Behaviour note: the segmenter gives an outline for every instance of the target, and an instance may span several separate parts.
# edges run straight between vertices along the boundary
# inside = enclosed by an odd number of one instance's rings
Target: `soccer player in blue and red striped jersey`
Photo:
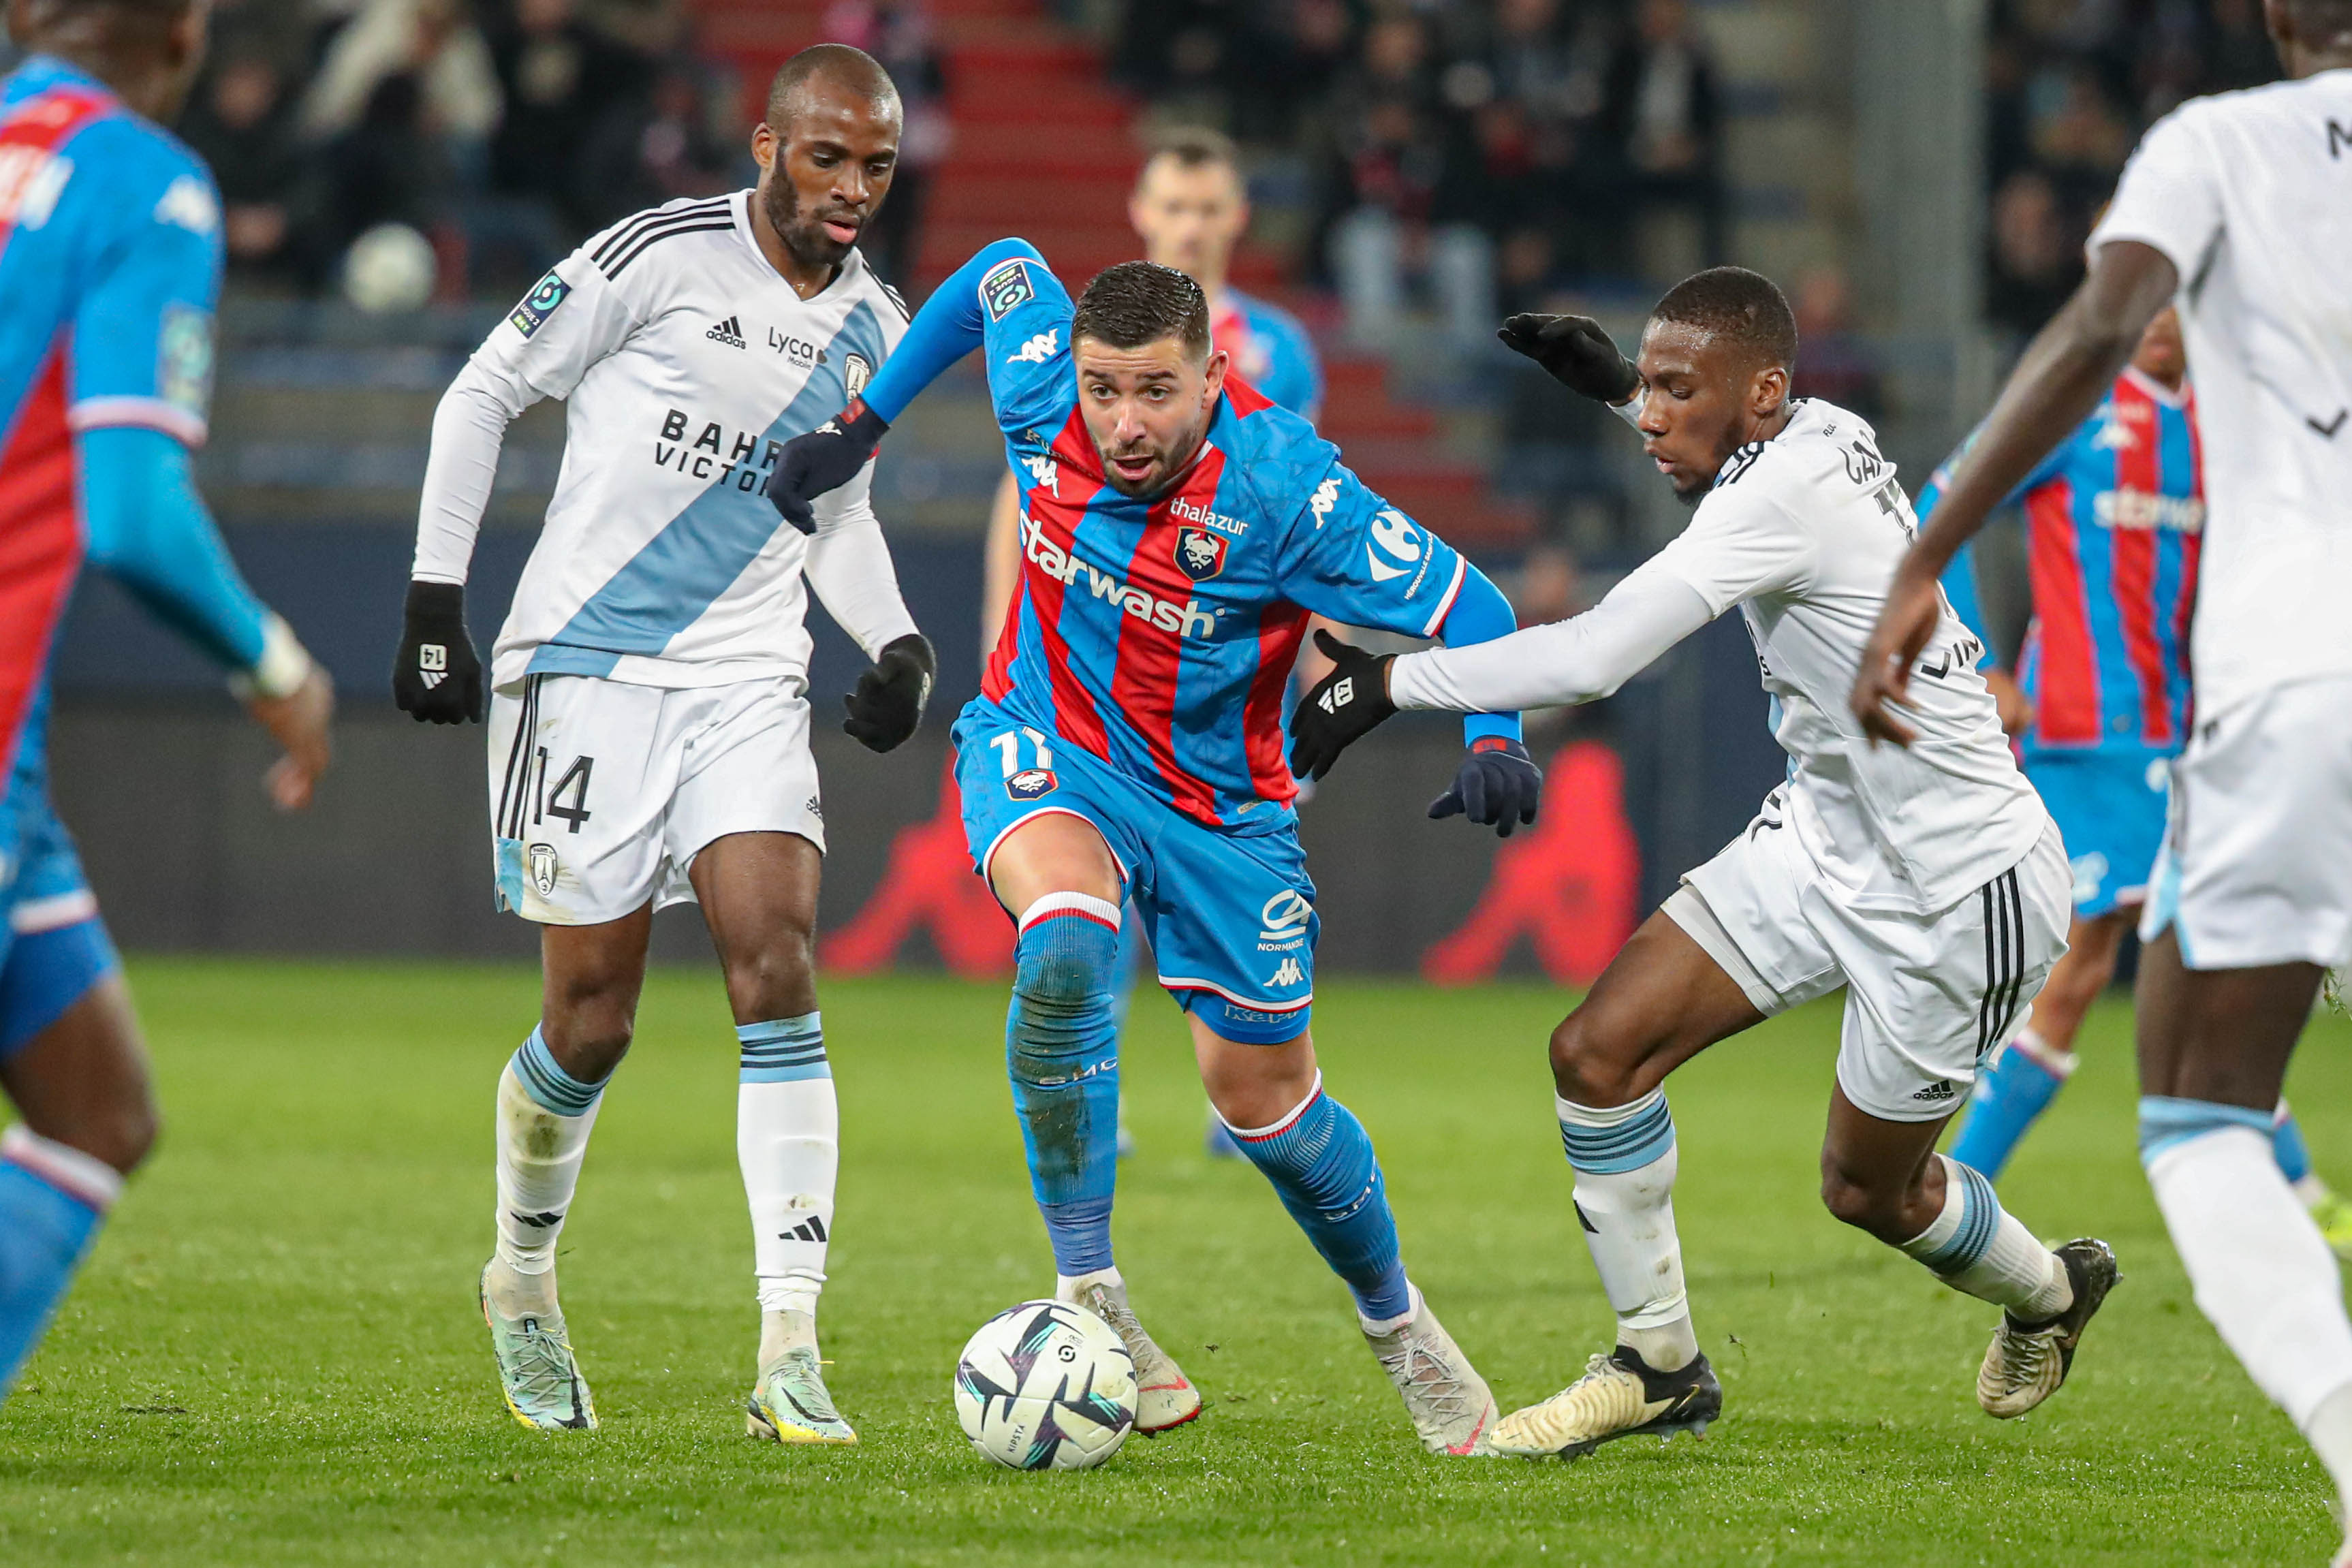
[[[2026,523],[2032,614],[2014,677],[1988,657],[1982,665],[2032,780],[2062,828],[2074,875],[2075,912],[2066,953],[2019,1030],[1979,1080],[1952,1157],[1993,1179],[2075,1066],[2072,1046],[2085,1011],[2111,979],[2122,938],[2141,902],[2165,828],[2168,767],[2187,739],[2189,700],[2189,636],[2204,510],[2199,437],[2177,313],[2168,308],[2147,329],[2133,358],[2097,410],[2030,474],[2011,499]],[[2282,1103],[2273,1131],[2281,1164],[2336,1244],[2352,1244],[2352,1213],[2314,1175],[2299,1127]],[[1964,546],[1943,580],[1955,609],[1990,649],[1969,550]],[[1923,521],[1931,512],[1959,452],[1932,477],[1916,505]]]
[[[1297,833],[1281,701],[1308,614],[1464,644],[1508,634],[1516,621],[1498,590],[1446,543],[1368,490],[1310,426],[1231,375],[1197,282],[1153,262],[1125,263],[1099,273],[1076,305],[1031,246],[1009,239],[985,247],[938,289],[871,384],[835,422],[787,445],[768,489],[787,519],[805,527],[811,498],[852,479],[909,400],[955,360],[984,351],[992,404],[1022,493],[1022,583],[982,687],[956,725],[959,784],[971,858],[1019,929],[1007,1055],[1034,1184],[1056,1259],[1058,1297],[1088,1306],[1118,1329],[1138,1363],[1140,1428],[1160,1430],[1197,1415],[1200,1395],[1138,1322],[1111,1253],[1118,1050],[1112,1004],[1123,902],[1146,924],[1162,985],[1186,1008],[1211,1102],[1354,1298],[1362,1329],[1432,1452],[1479,1452],[1496,1416],[1492,1396],[1406,1277],[1371,1142],[1356,1119],[1323,1091],[1307,1028],[1318,916]],[[1510,713],[1465,720],[1469,755],[1432,816],[1464,815],[1503,830],[1534,818],[1540,779]]]
[[[204,164],[152,121],[175,112],[202,54],[207,9],[202,0],[12,0],[8,26],[32,57],[0,82],[0,1083],[22,1119],[0,1136],[0,1400],[30,1353],[126,1175],[142,1158],[155,1131],[144,1054],[116,959],[70,838],[48,803],[46,743],[50,652],[82,563],[95,563],[236,674],[232,683],[288,752],[268,780],[280,807],[304,806],[328,759],[329,684],[290,633],[243,584],[192,485],[188,451],[205,434],[221,247],[218,199]]]

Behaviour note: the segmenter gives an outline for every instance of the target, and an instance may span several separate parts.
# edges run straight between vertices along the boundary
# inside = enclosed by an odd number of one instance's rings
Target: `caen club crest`
[[[1057,777],[1052,770],[1034,768],[1015,773],[1005,780],[1005,787],[1009,796],[1016,800],[1034,800],[1053,792],[1057,786]]]
[[[1174,552],[1176,563],[1194,582],[1202,581],[1219,575],[1224,563],[1228,546],[1226,539],[1205,529],[1187,527],[1179,530]]]

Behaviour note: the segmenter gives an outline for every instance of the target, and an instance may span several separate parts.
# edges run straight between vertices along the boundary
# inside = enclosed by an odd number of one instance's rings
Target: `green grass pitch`
[[[2111,1001],[2092,1020],[2078,1083],[2021,1156],[2003,1194],[2039,1232],[2109,1237],[2126,1274],[2062,1395],[2030,1419],[1997,1425],[1974,1409],[1970,1384],[1993,1314],[1824,1215],[1813,1189],[1838,1016],[1815,1005],[1701,1058],[1671,1089],[1683,1151],[1678,1207],[1699,1331],[1727,1385],[1727,1415],[1704,1442],[1629,1439],[1578,1465],[1424,1458],[1354,1327],[1346,1300],[1252,1170],[1203,1160],[1201,1100],[1175,1011],[1146,996],[1125,1053],[1139,1156],[1124,1166],[1117,1235],[1140,1310],[1207,1394],[1204,1419],[1086,1474],[1028,1476],[991,1468],[966,1447],[949,1399],[955,1352],[985,1316],[1052,1283],[1001,1075],[1002,992],[926,979],[829,984],[824,996],[844,1114],[844,1175],[824,1339],[835,1394],[864,1436],[854,1451],[778,1450],[741,1431],[757,1321],[732,1142],[734,1047],[713,971],[660,972],[596,1133],[562,1266],[566,1310],[605,1426],[594,1437],[534,1436],[503,1411],[472,1293],[488,1245],[493,1075],[535,1016],[536,976],[517,968],[143,961],[133,967],[171,1124],[0,1422],[0,1563],[2323,1563],[2334,1543],[2323,1473],[2197,1315],[2134,1160],[2127,1008]],[[1377,1137],[1414,1274],[1508,1405],[1553,1392],[1606,1342],[1610,1320],[1570,1215],[1541,1047],[1566,999],[1537,986],[1442,994],[1414,986],[1328,983],[1317,1008],[1327,1079]],[[2352,1025],[2315,1024],[2293,1085],[2323,1166],[2352,1178]]]

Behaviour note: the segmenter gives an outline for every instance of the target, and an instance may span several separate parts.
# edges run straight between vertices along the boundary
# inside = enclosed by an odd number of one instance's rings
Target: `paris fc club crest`
[[[556,852],[552,846],[545,843],[533,843],[527,848],[532,884],[542,898],[551,897],[556,889],[558,878],[558,861]]]
[[[1057,786],[1057,777],[1052,770],[1034,768],[1015,773],[1005,780],[1005,787],[1010,797],[1015,800],[1034,800],[1053,792]]]
[[[1180,530],[1175,547],[1175,562],[1195,583],[1212,578],[1221,574],[1225,560],[1228,545],[1227,540],[1204,529],[1187,527]]]

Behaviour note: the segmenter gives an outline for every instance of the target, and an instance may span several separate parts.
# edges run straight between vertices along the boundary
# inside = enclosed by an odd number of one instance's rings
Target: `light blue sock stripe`
[[[1948,1175],[1959,1178],[1962,1212],[1958,1230],[1944,1246],[1929,1253],[1918,1255],[1920,1262],[1935,1273],[1947,1274],[1960,1272],[1981,1259],[1996,1234],[2002,1213],[1990,1183],[1977,1170],[1957,1162],[1948,1162]]]
[[[2199,1137],[2231,1127],[2245,1127],[2269,1138],[2273,1133],[2273,1113],[2245,1107],[2170,1097],[2145,1096],[2139,1101],[2139,1154],[2144,1166],[2163,1152]]]
[[[597,1102],[605,1083],[584,1083],[571,1076],[555,1061],[544,1040],[541,1029],[538,1026],[514,1054],[509,1065],[528,1095],[542,1108],[556,1115],[573,1117],[583,1115]]]
[[[814,1012],[796,1017],[737,1026],[740,1051],[739,1082],[743,1084],[785,1082],[831,1079],[830,1066],[824,1046],[820,1013]]]
[[[1661,1096],[1653,1107],[1634,1118],[1612,1127],[1593,1128],[1561,1121],[1560,1131],[1564,1151],[1573,1170],[1594,1174],[1620,1173],[1647,1165],[1663,1157],[1675,1146],[1675,1132],[1667,1101]]]

